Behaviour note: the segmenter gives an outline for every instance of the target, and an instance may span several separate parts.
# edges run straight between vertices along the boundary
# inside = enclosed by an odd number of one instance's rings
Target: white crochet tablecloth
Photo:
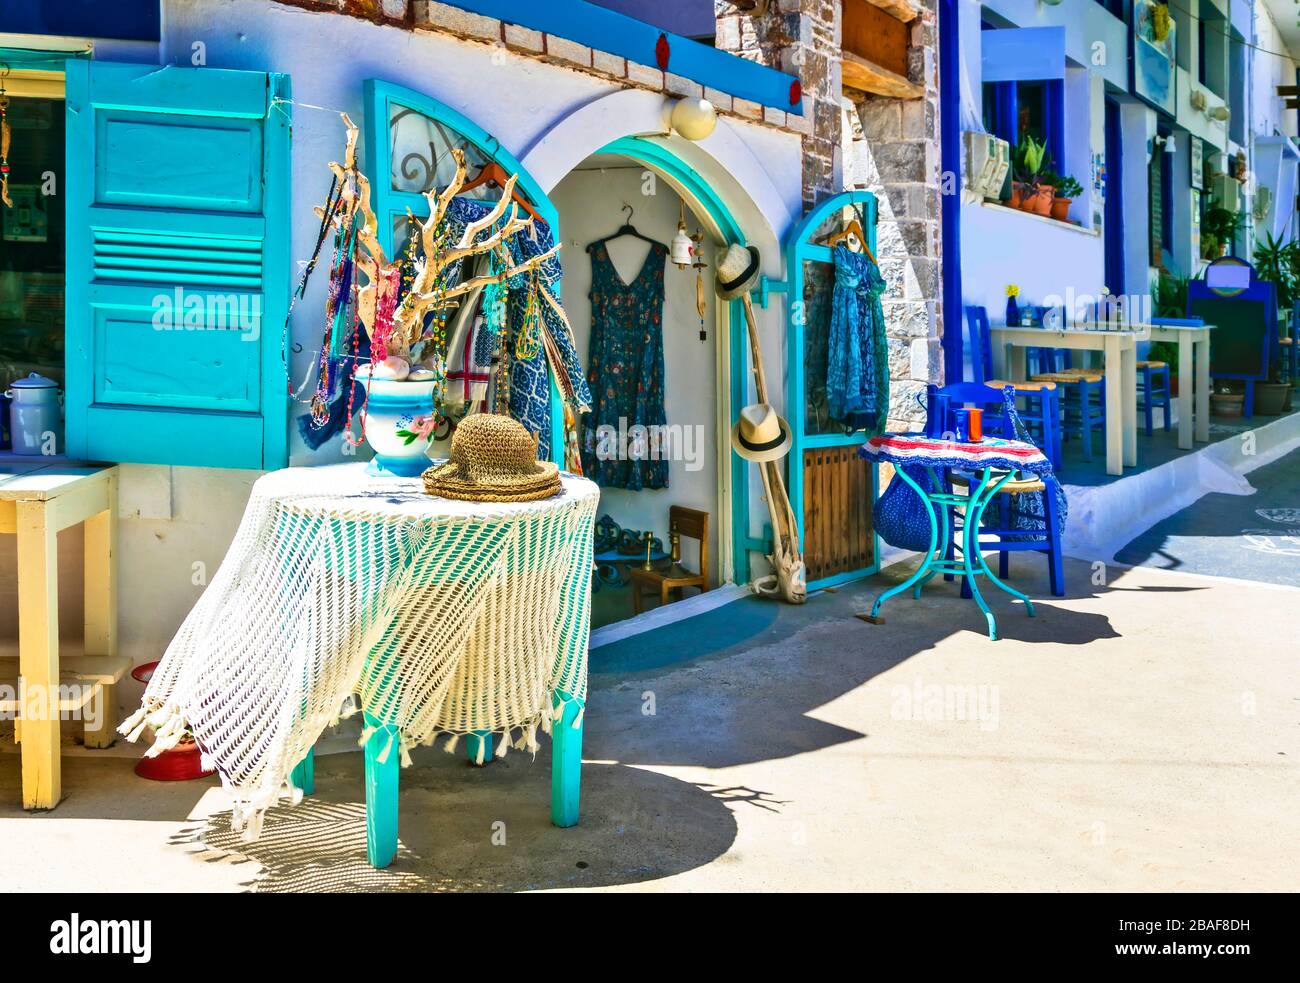
[[[409,746],[476,731],[497,732],[499,754],[511,746],[535,750],[538,726],[546,732],[564,709],[552,703],[552,692],[585,704],[593,529],[599,493],[595,483],[565,473],[560,496],[527,503],[476,503],[425,495],[420,480],[366,475],[364,464],[278,470],[257,480],[237,534],[217,574],[181,627],[145,690],[142,708],[121,729],[134,740],[147,725],[155,730],[154,755],[176,744],[188,729],[235,798],[235,820],[256,837],[264,810],[275,802],[293,769],[356,693],[368,723],[388,723],[398,728],[397,748],[405,765]]]

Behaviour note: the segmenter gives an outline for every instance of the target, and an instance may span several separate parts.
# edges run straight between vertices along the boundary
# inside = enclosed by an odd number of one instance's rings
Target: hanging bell
[[[671,261],[681,269],[691,266],[693,262],[694,243],[684,223],[679,223],[678,229],[671,243]]]

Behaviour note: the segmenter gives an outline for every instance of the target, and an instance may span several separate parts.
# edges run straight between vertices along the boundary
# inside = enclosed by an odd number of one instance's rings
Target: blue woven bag
[[[931,524],[928,505],[907,482],[896,476],[876,503],[874,510],[875,527],[882,540],[894,547],[917,552],[926,552],[930,547]],[[922,488],[932,493],[943,491],[930,468],[922,465],[896,465],[896,470],[904,471]]]

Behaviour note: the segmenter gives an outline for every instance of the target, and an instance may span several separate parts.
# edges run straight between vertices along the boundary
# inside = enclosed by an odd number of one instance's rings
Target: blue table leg
[[[468,761],[477,766],[484,766],[493,760],[493,735],[491,731],[474,731],[468,735],[466,748]]]
[[[305,797],[314,794],[314,748],[309,750],[299,763],[292,770],[290,776],[290,783],[296,788],[300,789]]]
[[[396,854],[398,839],[398,798],[400,763],[399,738],[398,729],[375,719],[366,714],[365,725],[374,729],[365,746],[365,765],[367,842],[368,860],[374,868],[385,868],[391,864]]]
[[[551,815],[553,824],[562,828],[576,826],[579,820],[579,813],[583,726],[580,720],[575,728],[574,723],[584,708],[566,692],[557,690],[553,697],[555,706],[564,701],[563,717],[552,724],[552,774]]]

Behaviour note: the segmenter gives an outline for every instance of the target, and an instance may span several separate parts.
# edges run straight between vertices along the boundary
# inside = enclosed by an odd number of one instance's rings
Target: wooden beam
[[[1300,85],[1280,85],[1276,87],[1276,94],[1279,96],[1300,96]]]
[[[843,51],[855,55],[896,75],[905,76],[908,69],[908,53],[911,30],[891,15],[866,0],[846,0],[843,7],[841,47]]]
[[[890,14],[902,23],[909,23],[919,15],[918,9],[906,0],[867,0],[867,2]]]
[[[862,92],[896,98],[910,99],[921,98],[924,94],[924,88],[902,76],[865,59],[846,51],[842,53],[842,86]]]

